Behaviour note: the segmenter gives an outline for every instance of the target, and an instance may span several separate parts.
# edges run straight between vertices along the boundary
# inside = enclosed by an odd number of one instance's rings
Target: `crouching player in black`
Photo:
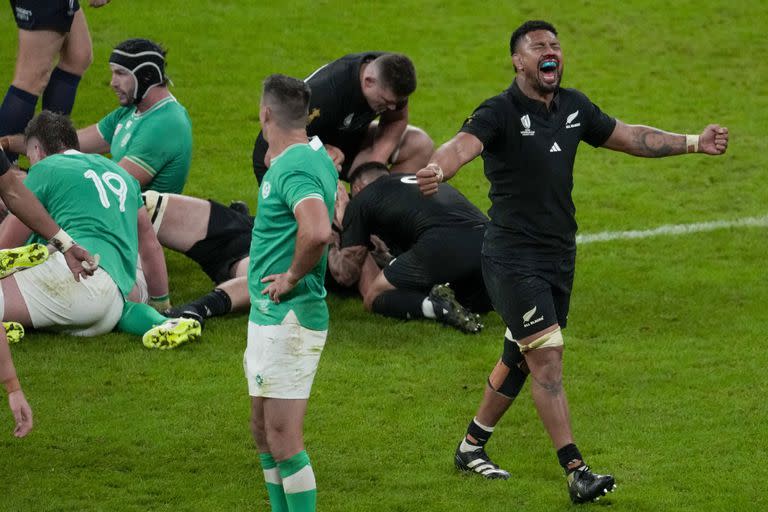
[[[329,256],[329,269],[334,279],[348,287],[358,282],[366,309],[382,315],[405,319],[418,318],[431,318],[467,333],[478,333],[482,327],[477,315],[468,311],[483,312],[490,310],[490,303],[483,284],[480,260],[480,253],[487,220],[483,213],[453,187],[443,186],[433,198],[425,198],[420,194],[414,174],[389,174],[387,167],[379,162],[367,162],[354,170],[350,179],[353,196],[345,209],[343,189],[338,190],[336,217],[343,217],[339,247],[332,247]],[[372,234],[378,236],[396,257],[381,270],[370,256]]]

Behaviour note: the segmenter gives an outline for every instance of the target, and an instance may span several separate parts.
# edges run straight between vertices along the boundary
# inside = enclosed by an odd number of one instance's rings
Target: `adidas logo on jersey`
[[[550,152],[561,152],[561,149],[559,145],[555,141],[549,151]]]

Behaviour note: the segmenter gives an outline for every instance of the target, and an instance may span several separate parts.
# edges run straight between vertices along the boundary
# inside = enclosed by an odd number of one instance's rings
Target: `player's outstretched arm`
[[[1,327],[2,331],[0,335],[0,381],[4,384],[8,397],[8,403],[15,421],[14,434],[17,437],[25,437],[31,430],[33,425],[32,412],[19,383],[13,363],[5,332]]]
[[[727,128],[716,124],[710,124],[698,135],[677,134],[642,125],[629,125],[618,120],[612,134],[603,145],[603,147],[641,157],[661,157],[691,153],[702,153],[712,155],[720,155],[726,152],[728,143],[729,134]]]
[[[445,143],[433,154],[428,165],[416,173],[417,182],[422,193],[427,196],[436,193],[440,182],[447,180],[454,176],[460,168],[481,154],[483,150],[483,143],[475,136],[465,132],[461,132]]]

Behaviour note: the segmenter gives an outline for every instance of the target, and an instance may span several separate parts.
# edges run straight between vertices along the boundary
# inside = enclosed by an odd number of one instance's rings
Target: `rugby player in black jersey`
[[[348,171],[367,161],[375,161],[391,164],[391,172],[419,169],[426,164],[434,148],[431,138],[421,129],[408,125],[408,97],[416,90],[416,71],[411,61],[406,55],[376,51],[346,55],[321,67],[304,80],[311,87],[311,95],[307,130],[309,137],[318,136],[339,170],[341,179],[347,180]],[[253,150],[254,173],[260,183],[269,163],[268,146],[260,132]]]
[[[490,302],[482,282],[480,263],[480,250],[487,222],[485,215],[458,191],[447,185],[442,187],[434,197],[426,199],[420,194],[414,174],[390,174],[385,164],[369,161],[354,169],[350,178],[353,197],[341,212],[338,207],[345,203],[345,192],[341,188],[337,195],[337,221],[341,225],[340,244],[329,251],[329,269],[334,279],[344,286],[357,284],[367,310],[383,315],[403,319],[430,318],[468,333],[478,333],[482,327],[475,313],[490,311]],[[396,257],[381,269],[368,258],[372,246],[371,235],[377,235]]]
[[[544,21],[527,21],[512,33],[510,48],[516,78],[506,91],[482,103],[464,123],[459,133],[437,150],[427,166],[416,173],[420,188],[425,195],[436,193],[440,182],[453,176],[462,166],[482,154],[485,174],[490,182],[490,220],[482,250],[482,266],[486,287],[494,306],[507,325],[503,354],[491,373],[479,408],[455,454],[457,468],[492,478],[509,479],[509,474],[491,461],[484,448],[495,427],[531,373],[533,401],[565,471],[571,500],[578,503],[595,500],[614,488],[614,477],[591,473],[574,441],[562,378],[563,337],[560,329],[565,328],[575,265],[575,209],[572,200],[573,166],[579,141],[641,157],[659,157],[689,153],[724,154],[728,143],[728,129],[715,124],[707,125],[699,135],[674,134],[643,125],[629,125],[605,114],[580,91],[559,87],[563,71],[563,55],[555,28]]]

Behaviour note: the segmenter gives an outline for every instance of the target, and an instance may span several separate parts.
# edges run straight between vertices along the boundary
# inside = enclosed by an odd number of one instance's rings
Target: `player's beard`
[[[542,78],[542,74],[538,67],[535,71],[535,75],[531,81],[535,90],[543,95],[555,92],[560,86],[562,79],[564,68],[565,67],[560,63],[555,73],[555,80],[552,82],[544,82]]]

